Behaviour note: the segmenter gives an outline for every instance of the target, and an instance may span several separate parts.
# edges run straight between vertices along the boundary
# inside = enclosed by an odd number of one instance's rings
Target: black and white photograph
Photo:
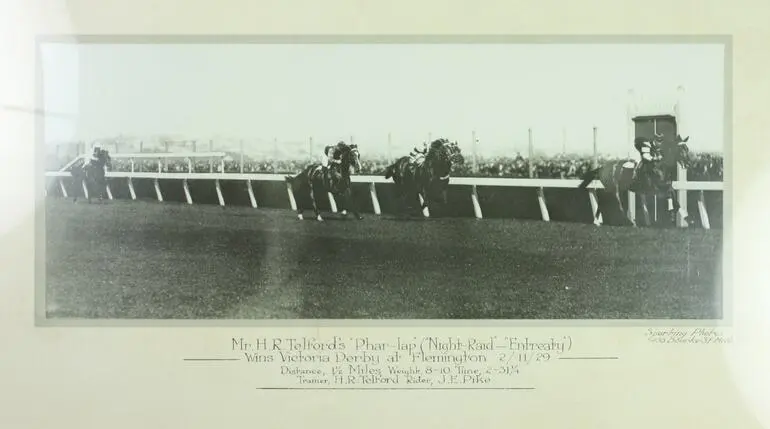
[[[40,290],[47,320],[88,319],[274,320],[278,319],[589,320],[723,319],[725,297],[722,271],[725,180],[724,159],[728,157],[726,43],[713,42],[607,41],[602,43],[536,42],[381,42],[377,43],[286,41],[140,41],[38,41],[38,97],[46,113],[37,136],[44,160],[44,261]]]

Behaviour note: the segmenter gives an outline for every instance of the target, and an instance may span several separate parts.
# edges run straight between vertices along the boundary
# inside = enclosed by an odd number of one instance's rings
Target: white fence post
[[[544,194],[544,190],[543,187],[537,187],[537,196],[540,209],[541,213],[542,220],[548,222],[550,221],[550,215],[548,211]]]
[[[705,229],[710,229],[710,223],[708,215],[705,204],[705,194],[702,189],[699,193],[698,207],[702,226]]]
[[[290,203],[290,206],[293,212],[297,210],[297,205],[293,191],[291,183],[287,181],[286,183],[287,191]]]
[[[157,199],[159,202],[163,202],[163,197],[159,183],[159,181],[156,177],[154,180],[154,186],[156,194]]]
[[[370,194],[372,202],[373,208],[374,213],[377,215],[381,215],[381,208],[379,203],[378,196],[376,190],[376,186],[374,182],[371,182],[369,188],[370,186]]]
[[[483,217],[482,211],[479,203],[476,185],[472,185],[471,196],[471,198],[474,210],[474,214],[477,219],[482,219]]]
[[[193,200],[189,188],[189,184],[187,179],[183,179],[183,189],[185,194],[186,200],[188,204],[193,204]]]
[[[253,208],[258,208],[257,202],[255,196],[253,189],[252,181],[251,180],[247,180],[247,188],[250,200],[250,202]]]
[[[128,184],[130,195],[133,201],[137,199],[133,182],[131,177],[128,177],[127,182],[128,180]]]
[[[220,180],[216,178],[215,182],[215,186],[218,200],[220,206],[225,206],[225,202],[221,188]]]
[[[592,220],[593,218],[596,225],[601,225],[603,222],[602,214],[600,212],[598,217],[595,216],[599,208],[598,204],[598,200],[595,189],[591,188],[588,193],[589,197],[589,200],[592,212]]]

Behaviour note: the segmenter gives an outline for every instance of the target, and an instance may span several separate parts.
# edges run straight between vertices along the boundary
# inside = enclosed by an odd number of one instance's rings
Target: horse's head
[[[428,151],[425,157],[425,162],[430,164],[433,169],[438,175],[443,177],[448,175],[451,170],[453,153],[451,148],[451,144],[446,138],[441,138],[433,141],[429,146]]]
[[[450,161],[453,165],[456,164],[460,165],[464,164],[464,158],[457,142],[450,142],[447,147],[450,155]]]
[[[337,151],[338,149],[337,155],[341,161],[342,170],[347,170],[349,174],[353,174],[357,171],[361,171],[361,166],[360,153],[357,145],[353,144],[349,145],[343,144],[338,146]]]
[[[112,169],[111,158],[108,150],[104,149],[101,149],[100,152],[99,157],[105,167]]]

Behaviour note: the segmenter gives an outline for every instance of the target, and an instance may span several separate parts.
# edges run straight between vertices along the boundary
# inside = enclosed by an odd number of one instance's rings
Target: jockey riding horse
[[[689,165],[689,150],[686,144],[690,137],[683,139],[678,134],[675,139],[674,144],[663,145],[663,135],[656,134],[654,140],[639,138],[635,139],[634,146],[641,156],[641,160],[637,162],[633,160],[611,161],[587,172],[578,188],[585,189],[592,182],[598,178],[604,187],[601,192],[613,195],[619,207],[622,206],[619,193],[625,191],[631,191],[643,196],[648,195],[660,195],[666,197],[668,204],[668,210],[673,219],[677,212],[683,212],[675,198],[675,193],[672,186],[673,176],[672,171],[678,163],[686,167]],[[645,219],[650,219],[646,204],[643,199],[643,207]],[[600,206],[594,215],[594,222],[597,223],[601,208]]]
[[[419,209],[424,210],[428,205],[430,201],[440,200],[446,205],[446,192],[453,164],[462,164],[464,160],[457,143],[442,138],[433,141],[429,144],[424,143],[422,147],[415,147],[409,155],[400,158],[386,168],[384,177],[388,179],[392,178],[396,187],[396,191],[400,198],[402,209],[409,209],[407,198],[416,197],[422,200]]]
[[[316,219],[322,221],[316,200],[317,193],[329,193],[339,198],[342,209],[341,214],[346,216],[348,205],[358,220],[363,218],[358,211],[352,198],[352,189],[350,176],[357,170],[361,169],[360,154],[356,144],[348,145],[341,141],[333,146],[327,146],[324,151],[327,158],[326,162],[310,164],[295,176],[285,176],[286,181],[293,191],[307,190],[310,198]],[[303,219],[303,211],[302,200],[297,200],[297,213],[299,220]]]
[[[83,159],[83,164],[72,168],[71,173],[73,177],[79,182],[85,185],[86,193],[86,197],[89,203],[91,199],[95,185],[99,200],[103,200],[106,190],[106,183],[105,168],[111,168],[111,158],[107,149],[102,149],[99,144],[95,144],[91,155]],[[77,202],[77,196],[74,196],[73,202]]]
[[[634,147],[640,156],[640,161],[634,166],[632,179],[632,183],[630,190],[637,192],[655,187],[656,181],[663,178],[656,169],[658,164],[662,158],[662,153],[660,147],[661,142],[656,139],[649,139],[642,137],[637,137],[634,142]],[[663,136],[655,135],[659,138]],[[623,164],[625,166],[630,164]]]

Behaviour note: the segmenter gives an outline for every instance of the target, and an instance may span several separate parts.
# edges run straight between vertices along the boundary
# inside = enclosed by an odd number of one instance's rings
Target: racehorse
[[[351,210],[357,219],[364,219],[357,209],[352,196],[352,189],[350,176],[361,169],[360,155],[357,145],[353,144],[349,145],[342,143],[335,148],[334,158],[340,163],[333,163],[326,167],[317,162],[307,166],[295,176],[285,176],[286,181],[294,193],[307,190],[311,201],[315,216],[318,221],[324,221],[319,211],[315,195],[330,193],[340,202],[342,216],[347,216],[347,207]],[[302,205],[302,199],[296,199],[298,219],[303,220],[303,213],[305,209]],[[304,192],[299,195],[305,195]]]
[[[402,204],[402,209],[406,210],[410,207],[406,200],[407,197],[416,196],[422,200],[420,210],[424,210],[430,202],[440,200],[443,204],[447,204],[447,189],[453,164],[464,164],[464,159],[456,142],[450,142],[446,139],[442,138],[431,142],[422,164],[418,165],[410,160],[410,156],[403,156],[385,169],[385,179],[392,178],[394,182]]]
[[[654,158],[650,175],[639,174],[640,163],[630,159],[608,162],[584,174],[578,188],[584,189],[592,182],[598,178],[604,187],[603,192],[614,196],[619,208],[622,208],[619,192],[630,191],[642,195],[642,207],[646,223],[650,225],[649,211],[646,202],[646,196],[664,196],[668,203],[668,211],[673,223],[677,212],[681,212],[686,222],[687,218],[676,198],[672,183],[676,174],[676,165],[681,164],[685,169],[690,166],[689,148],[686,143],[690,137],[683,138],[678,134],[672,144],[667,145],[662,143],[662,135],[656,134],[656,141],[662,145],[654,147]],[[594,222],[598,224],[598,218],[601,212],[600,206],[594,214]],[[630,221],[635,224],[635,219]]]
[[[85,185],[86,195],[86,200],[90,203],[95,189],[99,191],[97,193],[100,202],[106,193],[106,189],[107,183],[105,173],[105,167],[111,168],[111,158],[107,149],[99,149],[95,160],[87,157],[82,164],[77,164],[71,169],[71,174],[77,184]],[[73,198],[73,202],[77,202],[77,194]]]

